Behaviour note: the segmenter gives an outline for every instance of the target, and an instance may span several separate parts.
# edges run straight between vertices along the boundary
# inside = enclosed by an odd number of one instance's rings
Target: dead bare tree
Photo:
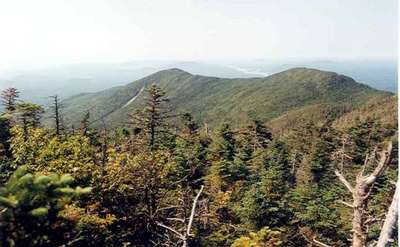
[[[193,201],[190,216],[188,219],[186,217],[180,218],[173,218],[173,220],[178,221],[184,224],[184,228],[180,230],[175,229],[171,227],[165,225],[157,221],[157,225],[168,230],[169,231],[173,233],[181,240],[182,240],[182,247],[188,247],[189,238],[194,235],[191,234],[191,230],[195,215],[196,207],[201,194],[204,188],[202,185],[199,191]]]
[[[392,144],[393,143],[389,142],[384,150],[380,154],[378,165],[375,168],[371,174],[367,175],[364,174],[367,166],[371,160],[369,155],[366,156],[364,164],[360,172],[357,174],[354,187],[352,186],[344,176],[337,170],[334,172],[339,179],[352,194],[353,199],[352,203],[342,202],[353,209],[352,230],[352,247],[365,247],[367,244],[367,231],[365,227],[371,220],[367,216],[367,201],[371,193],[371,191],[378,177],[382,175],[390,163],[391,159],[392,148]]]
[[[56,135],[59,136],[61,133],[61,124],[60,107],[61,107],[58,96],[56,94],[55,96],[51,96],[49,97],[53,99],[53,105],[52,103],[51,109],[53,110],[53,114],[52,117],[54,118],[56,131]]]
[[[398,203],[400,191],[400,181],[399,178],[396,184],[396,188],[395,193],[393,197],[392,202],[386,215],[386,216],[376,247],[387,247],[392,240],[391,237],[392,237],[393,231],[396,226],[396,224],[398,217]]]

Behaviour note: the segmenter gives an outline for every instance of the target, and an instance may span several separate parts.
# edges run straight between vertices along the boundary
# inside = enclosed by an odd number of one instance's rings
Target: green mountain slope
[[[86,112],[90,111],[92,120],[97,120],[101,118],[114,126],[122,125],[126,120],[126,115],[141,106],[144,93],[143,89],[153,83],[157,84],[166,91],[172,107],[176,113],[190,112],[199,120],[206,121],[213,125],[222,121],[228,121],[237,126],[256,118],[266,122],[293,111],[300,111],[306,106],[308,110],[319,105],[333,107],[345,107],[351,109],[361,105],[374,97],[386,97],[392,94],[377,90],[362,84],[358,83],[351,78],[331,72],[305,68],[294,68],[266,77],[261,78],[227,79],[194,75],[178,69],[173,69],[161,71],[144,78],[123,86],[113,88],[96,93],[76,95],[63,101],[64,108],[63,112],[66,119],[76,125]]]

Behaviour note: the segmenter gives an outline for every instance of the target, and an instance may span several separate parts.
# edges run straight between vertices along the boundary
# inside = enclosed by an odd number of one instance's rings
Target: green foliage
[[[204,177],[206,173],[206,168],[208,163],[207,156],[208,154],[209,138],[200,136],[197,130],[198,129],[197,124],[191,117],[190,114],[185,114],[183,118],[184,118],[184,128],[181,135],[176,139],[176,144],[173,155],[174,155],[175,167],[175,175],[178,176],[177,180],[181,180],[183,178],[182,182],[186,185],[193,187],[198,187],[203,181]]]
[[[59,213],[63,211],[66,206],[79,196],[90,193],[90,188],[73,188],[69,186],[74,182],[69,175],[65,174],[61,176],[54,174],[45,175],[28,173],[26,166],[21,166],[15,172],[0,191],[1,224],[6,237],[6,239],[0,239],[7,242],[10,246],[52,246],[60,244],[67,240],[62,236],[62,232],[70,230],[67,222],[63,222],[63,219],[59,217]]]
[[[11,136],[10,130],[11,128],[11,116],[6,114],[4,115],[0,115],[0,157],[9,157],[11,156],[10,143],[9,143]]]
[[[337,202],[341,199],[340,194],[344,194],[346,192],[341,190],[336,186],[332,184],[330,189],[320,189],[314,185],[306,187],[300,187],[292,192],[290,204],[294,211],[294,222],[298,223],[300,228],[308,228],[314,235],[328,243],[334,242],[336,246],[348,246],[348,242],[347,237],[351,229],[349,220],[350,214],[345,213],[346,207]]]
[[[15,88],[7,88],[1,92],[0,99],[0,101],[3,105],[5,109],[8,113],[12,112],[16,110],[17,101],[19,97],[19,93],[21,93]]]
[[[23,131],[17,125],[11,129],[13,136],[11,143],[14,159],[17,164],[22,165],[28,165],[29,169],[35,171],[41,171],[61,173],[72,173],[79,183],[89,185],[90,178],[95,175],[98,168],[94,161],[96,154],[96,148],[91,145],[89,138],[78,134],[65,137],[57,137],[48,132],[43,129],[37,128],[29,128],[29,137],[25,140]]]
[[[167,131],[167,118],[171,117],[168,113],[168,111],[165,107],[165,103],[169,101],[165,96],[165,92],[160,88],[153,83],[147,91],[147,96],[145,102],[143,106],[140,110],[136,110],[132,116],[132,123],[138,131],[137,137],[140,139],[142,145],[150,150],[154,150],[166,144],[161,141],[167,139],[162,137],[168,134]]]
[[[375,119],[371,118],[367,118],[364,120],[356,120],[355,124],[346,130],[346,133],[348,133],[349,137],[353,141],[350,154],[353,158],[353,162],[359,165],[363,164],[364,159],[366,154],[371,151],[371,148],[376,146],[384,140],[393,136],[396,131],[396,127],[388,125],[385,126]]]
[[[27,102],[21,102],[16,105],[16,113],[18,117],[18,119],[22,122],[23,126],[31,126],[36,127],[39,123],[41,116],[44,112],[44,109],[39,105]]]
[[[335,131],[329,126],[326,125],[319,128],[319,138],[313,143],[313,147],[310,156],[310,169],[313,176],[313,181],[317,183],[320,186],[325,186],[330,187],[331,181],[335,179],[334,174],[334,169],[332,159],[333,159],[332,155],[335,149],[339,145]]]
[[[190,246],[307,246],[313,238],[334,246],[349,246],[351,210],[338,201],[348,201],[349,196],[334,175],[334,169],[340,169],[350,179],[358,172],[364,155],[392,137],[396,131],[395,107],[384,110],[393,117],[375,113],[368,117],[356,118],[368,114],[361,108],[350,111],[364,100],[374,96],[380,103],[385,94],[357,84],[349,78],[337,74],[305,69],[293,69],[267,78],[243,79],[223,79],[194,76],[178,70],[163,71],[133,84],[91,95],[92,101],[81,95],[66,101],[68,113],[72,108],[67,105],[81,99],[85,106],[74,105],[73,115],[82,118],[81,131],[55,136],[53,132],[28,121],[15,121],[10,113],[0,118],[0,139],[3,149],[0,153],[1,181],[5,184],[0,192],[0,242],[4,246],[179,246],[187,233]],[[368,241],[377,240],[381,219],[390,203],[394,188],[392,181],[397,180],[397,159],[394,159],[383,177],[379,178],[368,202],[369,213],[378,217],[378,221],[370,226]],[[123,119],[121,113],[134,113],[133,124],[116,129],[107,127],[107,120]],[[213,131],[203,131],[196,120],[208,122],[213,127],[224,120],[228,120]],[[272,132],[261,122],[283,114],[287,115],[272,122]],[[101,131],[92,126],[103,114],[107,119]],[[171,114],[170,108],[178,110],[196,110],[194,114]],[[170,118],[177,115],[181,115],[180,124]],[[195,199],[200,187],[205,189],[199,198]],[[188,230],[193,205],[194,209],[192,225]],[[86,106],[95,106],[89,116]],[[162,88],[169,90],[169,102]],[[26,120],[35,118],[28,114]],[[126,105],[135,96],[135,100]]]
[[[291,213],[288,207],[288,199],[287,194],[289,190],[291,182],[291,177],[288,162],[288,154],[283,146],[283,144],[279,142],[273,142],[266,151],[266,155],[264,157],[264,168],[259,176],[259,180],[250,186],[244,195],[239,213],[242,217],[245,224],[249,224],[251,228],[259,229],[264,226],[268,226],[277,227],[287,225],[291,217]]]
[[[259,230],[261,231],[255,232],[250,232],[248,236],[244,236],[239,238],[240,239],[235,240],[231,247],[276,247],[283,246],[282,235],[279,231],[275,231],[270,229],[266,227]]]

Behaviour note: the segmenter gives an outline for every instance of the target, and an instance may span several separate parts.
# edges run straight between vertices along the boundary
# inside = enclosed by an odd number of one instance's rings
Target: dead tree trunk
[[[54,100],[53,103],[52,110],[53,108],[53,117],[55,121],[56,135],[59,136],[61,131],[60,113],[60,108],[59,99],[57,95],[53,96],[50,97]]]
[[[157,225],[166,229],[175,234],[182,242],[182,247],[189,247],[189,241],[191,236],[192,238],[191,230],[195,215],[196,207],[201,194],[204,188],[202,185],[199,191],[193,201],[190,215],[189,219],[184,218],[182,219],[178,218],[174,219],[184,223],[186,225],[185,226],[182,233],[178,230],[174,229],[159,222],[157,222]]]
[[[387,247],[392,240],[391,237],[392,237],[393,231],[396,226],[396,224],[398,217],[398,203],[400,191],[400,181],[399,178],[396,184],[396,188],[395,193],[393,197],[392,202],[390,206],[383,225],[382,228],[376,247]]]
[[[339,179],[346,187],[352,194],[353,200],[352,204],[343,202],[348,206],[349,206],[353,209],[352,230],[352,247],[366,247],[367,243],[367,231],[364,229],[367,223],[367,200],[370,195],[371,190],[376,180],[385,170],[389,164],[391,159],[392,143],[390,142],[387,146],[385,150],[381,152],[380,159],[378,164],[372,173],[368,175],[364,175],[365,169],[370,161],[368,154],[365,160],[364,165],[361,171],[357,175],[354,187],[350,184],[342,174],[337,170],[334,172]]]

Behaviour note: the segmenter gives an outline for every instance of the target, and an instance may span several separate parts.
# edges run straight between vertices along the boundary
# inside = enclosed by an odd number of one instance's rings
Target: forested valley
[[[168,92],[153,84],[144,89],[145,98],[140,107],[126,115],[123,127],[111,128],[101,118],[93,119],[89,110],[76,126],[63,119],[62,102],[53,96],[53,107],[47,110],[52,116],[51,125],[41,123],[44,107],[18,99],[19,92],[14,88],[5,89],[1,94],[4,110],[0,117],[0,246],[230,246],[234,247],[291,246],[397,246],[397,228],[393,222],[396,204],[395,194],[398,168],[397,110],[380,115],[389,105],[396,110],[397,98],[392,96],[376,103],[341,115],[330,111],[317,121],[305,118],[282,124],[286,128],[275,131],[266,123],[255,118],[245,126],[233,126],[228,122],[209,127],[205,121],[197,121],[190,112],[177,112],[169,105]]]

